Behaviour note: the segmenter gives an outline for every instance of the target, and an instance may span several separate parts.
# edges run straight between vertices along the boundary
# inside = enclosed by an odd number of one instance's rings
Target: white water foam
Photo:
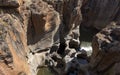
[[[85,47],[84,46],[80,48],[82,49],[80,50],[85,50],[86,51],[88,56],[91,56],[92,52],[92,47],[91,46]]]
[[[92,51],[92,47],[90,46],[86,47],[82,46],[84,47],[81,47],[81,51],[83,48],[83,50],[88,51]]]

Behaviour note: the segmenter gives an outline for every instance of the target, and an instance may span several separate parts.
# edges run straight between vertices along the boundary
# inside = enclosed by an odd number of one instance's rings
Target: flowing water
[[[97,31],[94,29],[85,28],[81,27],[80,32],[80,38],[81,46],[80,44],[81,49],[82,51],[82,49],[87,51],[88,56],[90,56],[92,52],[92,46],[91,45],[93,37],[98,31]]]

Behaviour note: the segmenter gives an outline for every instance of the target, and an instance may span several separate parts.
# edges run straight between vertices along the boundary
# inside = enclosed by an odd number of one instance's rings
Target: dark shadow
[[[32,14],[28,22],[27,33],[27,43],[28,45],[37,43],[39,41],[45,36],[45,31],[44,30],[45,24],[45,20],[43,19],[44,15]]]
[[[100,31],[94,28],[90,27],[81,26],[80,29],[80,41],[92,42],[93,36],[99,32]]]

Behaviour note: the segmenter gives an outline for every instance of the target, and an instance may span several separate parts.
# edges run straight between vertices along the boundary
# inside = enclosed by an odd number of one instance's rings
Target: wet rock
[[[77,53],[77,58],[80,58],[87,59],[87,52],[86,51],[82,51]]]
[[[69,75],[69,74],[73,74],[77,75],[83,73],[81,74],[88,75],[89,75],[88,69],[89,67],[88,61],[86,59],[73,57],[71,58],[70,56],[66,56],[64,59],[65,59],[65,65],[66,63],[65,68],[65,72]]]
[[[89,70],[89,65],[88,60],[87,53],[83,51],[84,52],[76,52],[75,48],[74,50],[72,49],[67,49],[65,50],[66,54],[65,55],[67,56],[64,57],[65,65],[65,73],[69,74],[68,75],[72,74],[79,75],[80,74],[89,75],[88,68]]]
[[[120,29],[120,26],[118,25],[112,25],[108,26],[108,27],[104,29],[100,32],[97,34],[96,35],[93,39],[92,45],[93,49],[93,53],[92,54],[90,63],[93,70],[95,70],[95,72],[98,72],[96,73],[102,75],[107,73],[110,74],[112,72],[114,72],[114,69],[113,68],[116,63],[120,62],[120,58],[119,60],[120,54],[120,49],[119,51],[120,47],[120,40],[117,38],[119,38],[119,34],[118,33]],[[111,69],[111,72],[110,71]]]

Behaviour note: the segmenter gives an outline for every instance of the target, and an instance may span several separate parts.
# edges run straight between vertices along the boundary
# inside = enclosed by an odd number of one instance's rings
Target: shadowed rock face
[[[118,0],[88,0],[84,6],[82,7],[83,21],[82,25],[85,26],[90,27],[94,27],[98,29],[102,29],[102,28],[106,27],[106,25],[110,24],[111,21],[120,22],[119,20],[120,18],[120,1]]]
[[[97,72],[97,74],[104,75],[108,74],[112,75],[116,75],[118,73],[113,69],[115,68],[113,68],[115,64],[120,62],[120,57],[119,59],[120,55],[120,40],[119,36],[120,38],[120,32],[119,34],[120,30],[120,26],[119,25],[117,26],[112,25],[111,27],[111,25],[109,26],[108,27],[104,29],[100,32],[97,34],[96,35],[93,39],[92,45],[93,47],[93,52],[91,57],[91,61],[90,63],[93,70]]]
[[[33,48],[30,50],[40,49],[40,50],[51,47],[53,43],[54,39],[53,38],[55,34],[58,29],[60,22],[59,14],[51,7],[53,6],[51,6],[46,3],[42,1],[32,1],[32,3],[31,3],[27,6],[25,7],[28,8],[24,10],[29,12],[30,13],[26,13],[29,15],[24,17],[31,17],[29,18],[28,18],[27,25],[28,23],[27,31],[28,29],[27,34],[27,44],[31,47],[29,48]],[[27,1],[26,4],[23,5],[27,5]],[[23,7],[24,9],[24,6]]]

